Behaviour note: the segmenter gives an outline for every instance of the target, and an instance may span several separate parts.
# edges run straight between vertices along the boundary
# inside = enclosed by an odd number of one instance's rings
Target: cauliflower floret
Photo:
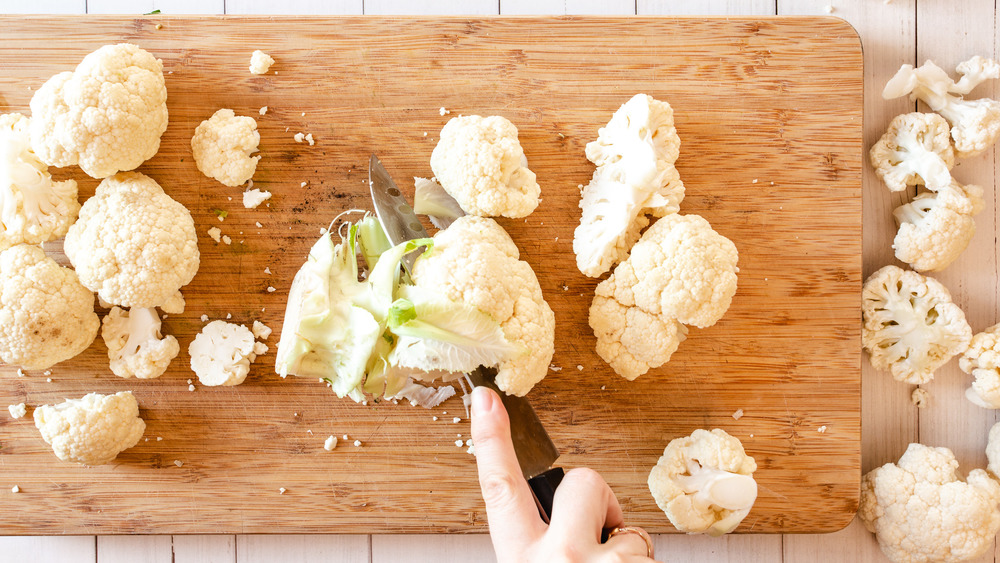
[[[183,314],[186,304],[182,292],[178,291],[160,306],[164,313],[171,314]]]
[[[952,302],[950,293],[942,284],[930,277],[889,265],[873,273],[865,282],[862,295],[862,342],[875,369],[889,370],[895,380],[913,384],[923,384],[933,379],[935,370],[966,349],[972,336],[971,330],[961,309]]]
[[[733,531],[750,511],[757,497],[757,485],[752,475],[757,468],[754,458],[747,455],[739,439],[720,429],[707,430],[697,429],[689,436],[671,440],[649,475],[648,486],[657,504],[679,531],[690,533],[706,533],[711,536],[719,536]]]
[[[275,63],[275,60],[269,55],[260,50],[255,50],[252,54],[249,66],[249,70],[252,74],[259,75],[266,74],[271,66]]]
[[[897,464],[889,463],[873,470],[864,476],[858,515],[867,529],[875,534],[883,552],[893,563],[944,562],[967,561],[980,555],[993,544],[994,536],[1000,528],[1000,485],[981,469],[973,469],[964,483],[955,475],[958,464],[952,452],[946,448],[933,448],[912,442]]]
[[[612,275],[597,286],[589,320],[597,338],[597,351],[619,374],[631,380],[666,362],[686,335],[686,329],[677,323],[705,328],[716,323],[727,311],[737,287],[738,251],[732,242],[712,229],[708,221],[697,215],[671,214],[657,220],[642,236],[633,248],[630,257],[616,267]]]
[[[162,69],[162,61],[134,44],[107,45],[87,55],[73,72],[63,72],[52,77],[35,93],[30,102],[31,113],[30,132],[32,148],[41,160],[50,166],[63,167],[76,164],[92,178],[105,178],[118,172],[134,169],[155,155],[168,122],[167,95]]]
[[[984,408],[996,409],[1000,408],[1000,324],[996,324],[973,336],[969,345],[960,359],[959,364],[963,372],[973,375],[975,379],[971,387],[966,390],[966,396],[973,403]]]
[[[53,182],[46,165],[40,161],[30,147],[29,130],[29,120],[21,114],[12,113],[0,115],[0,251],[20,243],[37,244],[62,237],[76,218],[80,208],[77,198],[77,183],[73,180]]]
[[[109,395],[90,393],[80,399],[69,399],[57,405],[43,405],[35,409],[33,415],[36,427],[45,441],[51,445],[56,456],[63,461],[70,461],[92,466],[110,463],[122,451],[135,445],[144,433],[145,423],[139,415],[138,404],[132,393],[127,391]]]
[[[555,321],[553,312],[544,299],[537,277],[529,264],[520,260],[517,247],[503,228],[491,219],[472,216],[458,218],[449,228],[435,234],[433,250],[419,257],[413,267],[413,281],[418,287],[427,288],[453,301],[470,305],[489,315],[500,323],[506,341],[524,347],[528,352],[499,364],[496,378],[497,386],[508,394],[522,396],[547,374],[554,351]]]
[[[885,134],[869,150],[870,161],[876,173],[891,191],[903,191],[909,186],[924,185],[932,191],[949,186],[952,182],[950,171],[954,165],[954,152],[951,145],[949,125],[947,121],[937,114],[915,112],[896,116],[891,122]]]
[[[193,219],[185,207],[168,196],[154,180],[139,173],[128,172],[106,178],[97,188],[95,195],[82,205],[78,221],[68,230],[63,248],[74,266],[82,284],[109,303],[125,307],[154,307],[169,302],[178,290],[192,280],[199,267],[200,259]]]
[[[272,332],[272,329],[268,326],[258,320],[254,320],[252,326],[252,332],[255,337],[266,341]]]
[[[915,197],[913,201],[896,208],[893,213],[899,228],[893,243],[896,257],[918,271],[939,271],[951,264],[967,247],[975,232],[975,224],[973,217],[983,209],[983,189],[975,185],[961,185],[953,182],[950,186],[941,188],[936,192],[923,193]]]
[[[988,461],[988,471],[995,477],[1000,477],[1000,422],[993,424],[988,435],[988,441],[986,449],[986,453]]]
[[[163,338],[160,331],[161,323],[154,308],[133,308],[127,311],[115,306],[103,319],[102,336],[107,347],[111,371],[119,377],[128,378],[150,379],[158,377],[164,373],[172,360],[179,352],[179,345],[175,337],[169,335]]]
[[[928,105],[932,110],[941,114],[952,126],[951,132],[958,158],[967,158],[982,153],[995,143],[1000,134],[1000,102],[986,98],[968,101],[961,98],[985,80],[1000,78],[1000,65],[991,59],[976,56],[957,65],[957,71],[963,76],[956,84],[945,71],[929,60],[916,69],[911,65],[903,65],[887,84],[882,94],[883,98],[888,99],[909,95],[911,100],[919,99]]]
[[[247,182],[254,174],[260,155],[250,157],[252,153],[257,152],[260,137],[255,119],[248,116],[238,116],[230,109],[220,109],[197,127],[191,141],[192,152],[198,169],[204,174],[228,186],[238,186]]]
[[[47,369],[57,363],[73,357],[85,350],[96,337],[100,322],[94,310],[94,295],[80,284],[76,273],[59,265],[36,246],[17,245],[0,253],[0,358],[4,363],[21,366],[25,369]]]
[[[242,325],[216,320],[206,325],[190,344],[188,352],[191,358],[191,367],[202,384],[208,386],[232,386],[241,384],[249,373],[250,365],[256,358],[254,351],[254,335],[249,329]]]
[[[506,118],[498,116],[484,117],[473,115],[452,118],[442,129],[439,141],[433,150],[430,163],[438,182],[459,204],[466,213],[474,215],[519,218],[529,215],[538,206],[540,190],[534,173],[528,169],[524,152],[518,140],[518,129]]]

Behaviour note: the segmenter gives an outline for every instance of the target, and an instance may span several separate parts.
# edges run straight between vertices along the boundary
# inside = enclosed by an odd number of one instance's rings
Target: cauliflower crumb
[[[455,441],[455,445],[460,448],[463,447],[464,443],[461,439],[459,439]]]
[[[11,492],[14,493],[19,493],[20,491],[20,490],[19,486],[16,485],[12,487]]]
[[[263,116],[267,113],[268,109],[268,106],[264,106],[259,109],[259,115]]]
[[[918,408],[925,408],[928,404],[930,396],[929,392],[922,388],[918,387],[911,393],[911,402]]]
[[[20,377],[25,377],[25,374],[21,368],[18,368],[17,371],[17,375]]]
[[[263,340],[267,340],[271,333],[272,333],[272,329],[263,323],[259,321],[255,320],[252,325],[252,332],[256,338]]]
[[[231,245],[232,241],[231,237],[227,235],[223,235],[222,238],[222,242],[227,245]]]
[[[183,466],[183,462],[179,460],[174,460],[174,465],[178,467],[182,467]]]
[[[355,440],[353,443],[355,447],[360,447],[362,444],[363,443],[359,440]]]
[[[434,421],[438,421],[439,419],[439,417],[437,416],[432,416],[432,420]]]
[[[459,417],[454,417],[452,422],[454,423],[458,423],[461,422],[462,419]]]
[[[583,371],[584,367],[582,365],[578,365],[576,366],[579,371]]]
[[[338,440],[337,440],[336,436],[330,435],[324,442],[323,448],[327,451],[331,451],[336,448]]]
[[[54,380],[51,378],[47,378],[46,381],[50,383]]]
[[[315,144],[315,141],[312,134],[310,133],[305,136],[306,140],[311,147]]]
[[[261,222],[257,221],[256,223],[255,221],[255,226],[259,228],[262,228],[263,226]]]
[[[255,342],[253,348],[254,354],[257,356],[261,356],[267,353],[268,349],[269,349],[267,345],[262,342]]]
[[[221,241],[221,230],[217,227],[212,227],[207,230],[207,234],[217,243]]]
[[[286,488],[282,487],[278,488],[279,494],[284,494],[287,490]]]
[[[270,191],[264,191],[256,188],[243,192],[243,204],[245,208],[250,209],[258,207],[262,203],[271,198],[272,195]]]
[[[264,273],[270,275],[271,275],[271,272],[268,266],[264,269]]]
[[[296,142],[299,143],[303,142],[305,138],[305,135],[301,132],[297,133],[293,136],[293,137]]]
[[[201,315],[200,320],[203,322],[208,322],[209,318],[206,314],[202,314],[204,315]]]
[[[550,364],[548,369],[554,372],[558,372],[562,370],[562,368],[553,364]]]
[[[744,416],[744,412],[742,408],[738,409],[731,415],[734,420],[739,420]]]
[[[300,187],[304,188],[305,187],[309,184],[308,183],[307,181],[304,181],[300,183]]]
[[[260,50],[255,50],[252,54],[249,66],[249,70],[252,74],[259,75],[266,74],[275,61],[271,56]]]
[[[440,116],[444,116],[451,113],[449,109],[448,111],[445,107],[441,107],[439,110],[439,114]]]
[[[827,426],[825,425],[821,426],[816,430],[820,433],[825,433],[827,429]]]
[[[824,7],[824,11],[829,14],[831,14],[835,11],[835,7],[831,5],[827,5]]]
[[[191,392],[195,391],[196,388],[195,387],[193,384],[189,384],[188,389]]]
[[[26,407],[25,403],[21,403],[17,404],[12,404],[8,406],[8,408],[10,415],[13,419],[20,419],[26,415]]]
[[[269,286],[265,289],[268,293],[272,293],[276,291],[276,287],[275,289],[273,286]]]
[[[157,438],[156,436],[156,441],[158,442],[163,440],[163,438],[159,436]]]

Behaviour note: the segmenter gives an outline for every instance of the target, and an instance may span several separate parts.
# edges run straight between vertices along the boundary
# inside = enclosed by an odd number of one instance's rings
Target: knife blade
[[[552,466],[560,455],[558,451],[528,400],[524,398],[506,394],[497,387],[495,380],[496,371],[481,366],[468,375],[473,385],[488,387],[498,394],[507,411],[510,420],[511,436],[519,465],[534,494],[541,515],[547,523],[551,515],[552,497],[563,475],[563,469]],[[425,238],[430,236],[417,217],[412,208],[376,155],[372,154],[370,159],[369,178],[371,193],[376,215],[390,243],[394,245],[417,238]],[[409,272],[419,253],[415,251],[403,259]]]

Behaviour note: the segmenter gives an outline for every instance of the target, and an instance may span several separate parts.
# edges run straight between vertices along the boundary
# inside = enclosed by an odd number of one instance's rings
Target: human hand
[[[471,422],[480,482],[486,507],[491,538],[499,563],[523,563],[561,561],[586,562],[652,562],[651,542],[647,548],[645,531],[632,527],[630,532],[617,534],[601,544],[602,529],[624,526],[623,515],[614,493],[598,473],[588,468],[579,468],[568,471],[555,492],[550,524],[546,524],[540,516],[531,491],[520,470],[510,436],[509,419],[500,399],[492,390],[477,386],[472,393]]]

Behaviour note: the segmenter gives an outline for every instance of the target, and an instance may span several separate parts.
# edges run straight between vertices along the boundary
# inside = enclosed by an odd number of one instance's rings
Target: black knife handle
[[[539,513],[545,523],[548,524],[551,518],[554,496],[556,489],[564,477],[564,470],[560,467],[554,467],[528,480],[528,483],[534,496]]]

